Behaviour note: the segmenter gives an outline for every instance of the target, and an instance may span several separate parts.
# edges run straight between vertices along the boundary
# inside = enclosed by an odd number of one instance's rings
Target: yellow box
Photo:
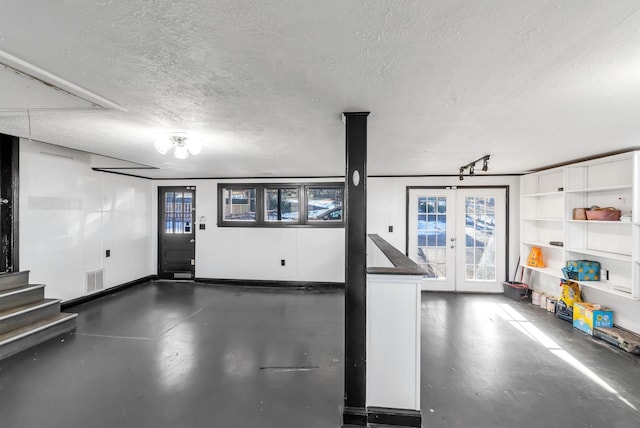
[[[586,302],[575,302],[573,306],[573,326],[585,332],[590,335],[594,335],[594,328],[604,327],[609,328],[613,327],[613,311],[600,305]]]

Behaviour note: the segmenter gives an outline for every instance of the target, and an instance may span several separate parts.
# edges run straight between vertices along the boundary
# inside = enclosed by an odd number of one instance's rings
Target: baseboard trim
[[[367,411],[365,408],[355,407],[344,407],[342,413],[342,428],[361,427],[367,427]]]
[[[345,284],[342,282],[323,282],[301,281],[287,281],[265,280],[226,279],[220,278],[202,278],[196,277],[193,281],[207,284],[224,285],[229,285],[251,287],[280,288],[313,289],[344,289]]]
[[[157,275],[150,275],[125,283],[118,285],[87,295],[61,302],[61,310],[65,310],[71,307],[91,301],[105,296],[111,294],[125,290],[139,284],[149,281],[157,279]]]
[[[367,407],[367,420],[369,424],[387,425],[397,427],[421,427],[422,419],[420,411],[403,409],[375,407]]]

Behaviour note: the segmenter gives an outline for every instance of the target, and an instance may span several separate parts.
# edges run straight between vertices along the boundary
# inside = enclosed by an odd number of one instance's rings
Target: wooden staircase
[[[77,314],[60,313],[60,299],[44,299],[44,284],[37,285],[29,284],[29,270],[21,272],[0,274],[0,359],[16,353],[62,334],[75,330]]]

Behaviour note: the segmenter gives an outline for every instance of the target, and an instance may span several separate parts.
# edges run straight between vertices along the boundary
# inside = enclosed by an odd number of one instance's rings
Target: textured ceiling
[[[0,78],[0,106],[14,111],[0,111],[0,132],[25,137],[29,135],[28,106],[33,139],[157,167],[137,172],[150,177],[334,176],[344,174],[344,126],[341,121],[342,111],[369,111],[369,175],[456,174],[459,166],[491,153],[490,173],[517,173],[590,155],[640,146],[640,3],[636,0],[535,0],[442,1],[354,0],[151,1],[71,0],[3,0],[0,18],[0,50],[115,103],[125,110],[68,108],[68,100],[34,99],[36,91],[16,91],[16,78]],[[153,140],[172,131],[184,131],[203,142],[203,153],[183,161],[156,153]],[[45,101],[60,110],[36,110]]]

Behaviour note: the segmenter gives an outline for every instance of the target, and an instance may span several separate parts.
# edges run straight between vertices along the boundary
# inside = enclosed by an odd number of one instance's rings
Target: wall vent
[[[104,289],[104,271],[101,269],[96,271],[86,272],[86,279],[85,283],[86,293],[88,294]]]

